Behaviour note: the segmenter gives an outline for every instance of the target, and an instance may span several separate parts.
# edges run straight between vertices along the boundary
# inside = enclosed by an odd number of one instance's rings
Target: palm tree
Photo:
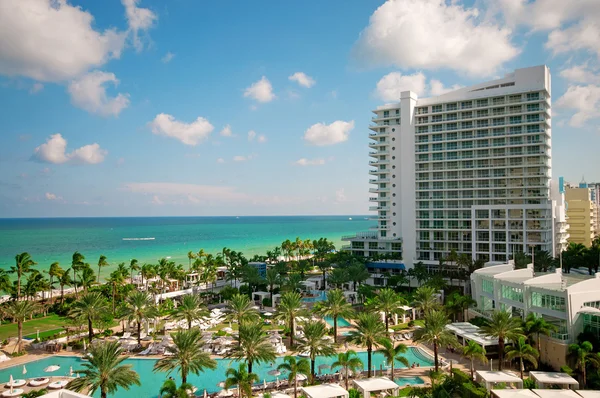
[[[241,294],[236,294],[229,300],[226,311],[230,320],[235,322],[239,325],[247,321],[252,321],[258,319],[259,315],[258,311],[254,308],[254,304],[247,295]]]
[[[442,310],[431,310],[425,313],[424,323],[425,323],[424,327],[416,330],[414,334],[414,341],[427,343],[433,345],[435,368],[435,372],[438,372],[439,368],[438,351],[440,346],[457,346],[458,342],[455,335],[448,330],[446,326],[450,321],[446,313]]]
[[[81,362],[84,369],[75,371],[83,376],[74,379],[68,384],[67,388],[78,392],[89,389],[91,395],[100,388],[100,398],[107,398],[108,394],[114,394],[119,387],[128,390],[131,385],[141,385],[139,375],[135,371],[131,369],[132,365],[125,365],[121,364],[129,357],[121,355],[122,349],[118,341],[107,341],[97,344],[91,345],[89,349],[90,354],[89,361]]]
[[[72,286],[73,284],[75,291],[76,298],[78,296],[77,289],[77,277],[76,273],[81,270],[85,263],[84,262],[85,258],[82,254],[77,251],[73,253],[72,260],[71,268],[73,272]]]
[[[64,299],[64,286],[71,286],[73,282],[70,276],[70,272],[71,270],[72,269],[68,268],[59,276],[58,282],[60,286],[61,292],[61,303],[63,303]]]
[[[124,284],[127,274],[123,275],[123,273],[116,270],[111,273],[107,281],[112,287],[112,312],[114,316],[116,312],[116,300],[117,288]]]
[[[108,305],[103,295],[97,292],[90,292],[85,294],[78,300],[74,302],[69,314],[73,318],[85,319],[87,321],[88,329],[88,337],[90,342],[92,342],[94,332],[93,327],[93,322],[101,318],[102,315],[109,311]]]
[[[325,300],[317,303],[314,308],[316,313],[322,316],[329,316],[333,321],[334,343],[337,343],[338,318],[352,317],[354,312],[350,303],[348,303],[343,293],[340,289],[334,289],[327,292]]]
[[[207,368],[212,370],[216,369],[217,363],[211,358],[209,354],[203,351],[204,342],[202,339],[202,332],[198,329],[192,329],[188,330],[181,330],[172,335],[173,339],[173,346],[169,346],[166,350],[173,355],[164,357],[157,361],[154,367],[154,371],[166,371],[169,373],[177,369],[181,376],[183,384],[187,383],[187,377],[189,373],[198,374]]]
[[[85,293],[88,289],[90,287],[95,283],[96,283],[96,278],[93,270],[90,265],[86,263],[81,269],[80,278],[81,287],[82,287]]]
[[[286,292],[281,296],[276,317],[285,321],[290,332],[290,348],[294,347],[295,322],[296,318],[305,312],[300,294],[296,292]]]
[[[349,373],[351,372],[355,373],[358,371],[362,371],[364,365],[360,358],[356,354],[356,352],[352,350],[345,351],[347,352],[338,353],[337,359],[331,366],[332,369],[339,368],[343,369],[345,380],[345,387],[348,391],[348,387]]]
[[[239,325],[239,332],[235,339],[237,343],[227,356],[233,358],[247,361],[248,373],[252,373],[254,363],[259,364],[262,362],[270,362],[275,360],[276,356],[273,346],[269,341],[267,335],[264,331],[260,322],[246,322]]]
[[[192,251],[189,251],[187,255],[189,261],[189,265],[188,270],[189,271],[191,270],[192,260],[196,258],[196,254]]]
[[[524,323],[524,333],[528,338],[530,342],[533,342],[532,336],[535,335],[536,337],[535,341],[536,341],[537,350],[541,355],[540,336],[541,334],[548,336],[552,333],[557,331],[558,329],[555,325],[548,323],[542,316],[538,316],[534,313],[530,313],[527,317]]]
[[[403,303],[402,299],[396,292],[389,288],[385,288],[380,290],[375,299],[372,306],[375,311],[384,312],[386,332],[389,328],[389,319],[392,314],[397,312],[399,308]]]
[[[365,346],[367,348],[368,362],[368,377],[371,378],[372,366],[372,354],[373,348],[378,346],[380,341],[387,336],[387,330],[377,314],[368,312],[358,313],[356,325],[356,329],[350,331],[347,340],[351,343],[361,346]]]
[[[591,343],[587,341],[585,341],[578,344],[574,343],[569,345],[568,350],[569,356],[576,360],[576,368],[581,372],[582,378],[582,388],[585,388],[587,380],[587,373],[586,369],[589,363],[596,367],[600,366],[600,358],[599,354],[593,352],[593,347]]]
[[[240,398],[246,397],[251,398],[252,396],[252,385],[259,380],[258,375],[248,372],[245,368],[243,363],[240,363],[237,370],[235,368],[231,368],[227,369],[226,373],[225,388],[228,389],[236,384],[238,388],[238,394]]]
[[[486,351],[484,347],[481,346],[472,340],[468,340],[467,345],[464,346],[462,355],[466,358],[470,360],[470,365],[471,379],[475,378],[474,377],[474,360],[479,360],[483,362],[483,363],[487,363]]]
[[[401,343],[395,346],[394,345],[393,341],[388,338],[384,338],[378,342],[381,348],[376,351],[380,353],[386,358],[386,362],[390,364],[391,370],[391,379],[394,380],[394,369],[395,361],[400,362],[408,368],[410,366],[407,358],[401,355],[408,351],[408,346]]]
[[[18,353],[22,349],[21,345],[23,333],[23,322],[27,319],[33,316],[34,312],[38,310],[39,306],[35,302],[29,301],[12,301],[5,307],[4,311],[7,317],[11,318],[15,322],[17,323],[18,338],[16,348]]]
[[[56,277],[60,277],[64,271],[60,266],[58,262],[53,262],[50,266],[48,272],[49,277],[50,281],[50,302],[52,302],[52,291],[54,287],[54,278]]]
[[[133,273],[140,270],[140,267],[137,259],[132,259],[131,258],[129,267],[130,273],[130,283],[133,283]]]
[[[140,291],[134,290],[129,295],[126,300],[126,309],[125,314],[131,322],[131,320],[137,321],[137,334],[138,344],[141,344],[141,324],[143,320],[158,316],[158,311],[152,298],[148,293]]]
[[[288,373],[288,382],[289,384],[293,383],[294,387],[294,398],[297,398],[298,375],[301,374],[307,375],[310,371],[310,366],[309,361],[305,358],[297,358],[293,356],[284,356],[284,363],[281,364],[276,368],[280,371],[284,371]]]
[[[439,304],[436,294],[436,292],[434,288],[427,286],[420,286],[415,292],[414,297],[414,301],[413,306],[418,309],[425,315],[432,310],[438,308]]]
[[[21,299],[20,298],[21,288],[21,282],[22,276],[30,271],[31,267],[37,264],[32,259],[28,252],[24,252],[15,256],[15,266],[11,266],[11,273],[17,273],[17,300]]]
[[[189,394],[187,390],[194,388],[190,383],[182,384],[178,389],[174,380],[168,379],[164,381],[159,392],[159,396],[162,398],[189,398]]]
[[[535,367],[539,366],[538,365],[537,359],[539,355],[538,351],[530,345],[526,343],[525,337],[520,337],[515,341],[513,341],[513,344],[505,348],[506,354],[506,359],[511,360],[519,357],[520,367],[520,371],[521,379],[523,379],[524,365],[524,360],[529,362]]]
[[[185,320],[188,325],[188,329],[191,329],[193,321],[198,320],[209,313],[203,307],[202,301],[200,300],[199,296],[193,295],[184,295],[181,304],[179,304],[172,314],[175,320]]]
[[[103,255],[100,255],[98,262],[98,276],[97,283],[99,284],[100,282],[101,268],[109,265],[107,261],[107,257]]]
[[[498,344],[499,348],[498,352],[499,358],[499,370],[502,370],[505,350],[505,344],[506,340],[516,341],[524,334],[521,325],[521,320],[516,317],[512,317],[510,313],[506,311],[494,311],[489,322],[480,329],[485,334],[491,337],[498,338]]]
[[[299,340],[297,349],[299,352],[308,353],[311,363],[311,370],[310,374],[311,378],[311,383],[314,383],[315,373],[315,362],[317,356],[330,356],[335,354],[335,350],[327,339],[327,330],[324,322],[318,321],[310,320],[305,322],[303,326],[304,336]]]
[[[276,285],[280,285],[282,282],[281,276],[279,274],[276,269],[272,268],[268,268],[265,275],[265,280],[269,288],[271,304],[272,307],[273,305],[273,296],[274,286]]]

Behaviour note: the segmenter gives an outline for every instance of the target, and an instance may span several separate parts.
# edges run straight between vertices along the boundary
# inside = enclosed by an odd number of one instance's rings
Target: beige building
[[[569,222],[569,242],[584,244],[586,247],[590,247],[596,234],[597,214],[595,203],[591,200],[589,188],[571,188],[567,187],[565,195],[565,199],[567,203],[567,215]]]

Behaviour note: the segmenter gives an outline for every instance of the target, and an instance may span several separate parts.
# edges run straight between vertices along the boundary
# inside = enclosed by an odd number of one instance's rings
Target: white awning
[[[478,379],[481,378],[484,382],[499,383],[519,383],[523,381],[517,376],[505,371],[477,371],[476,375]]]
[[[576,390],[575,392],[584,398],[600,398],[600,391],[596,390]]]
[[[540,398],[580,398],[580,395],[571,390],[565,389],[533,389],[532,391],[536,393]]]
[[[474,341],[479,344],[483,346],[489,346],[498,345],[498,339],[485,335],[481,332],[480,328],[468,322],[458,322],[447,325],[446,328],[458,336],[465,338],[465,339]]]
[[[496,398],[539,398],[535,393],[528,389],[502,389],[498,390],[491,390],[492,394],[496,396]]]
[[[302,387],[301,390],[307,397],[312,398],[332,398],[343,397],[348,398],[349,394],[348,391],[336,384],[323,384],[321,385],[305,387]]]
[[[530,371],[530,377],[536,381],[540,387],[547,385],[573,385],[580,386],[577,380],[565,373],[557,372],[552,372]],[[533,391],[537,393],[536,389]]]
[[[401,387],[398,384],[386,377],[380,377],[378,378],[373,378],[357,380],[353,380],[353,382],[358,388],[364,392],[374,392],[392,389],[397,389]]]

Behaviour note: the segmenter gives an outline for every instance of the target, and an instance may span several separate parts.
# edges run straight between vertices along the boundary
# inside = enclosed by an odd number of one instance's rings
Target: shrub
[[[220,337],[226,336],[228,334],[222,330],[220,330],[215,333],[215,336]]]
[[[480,326],[478,327],[484,326],[488,324],[488,320],[486,318],[479,316],[478,316],[469,320],[470,323],[476,326]]]
[[[453,376],[457,383],[461,384],[466,383],[470,383],[471,379],[470,375],[463,371],[459,369],[453,368],[452,372]]]
[[[478,387],[472,383],[466,383],[462,385],[461,390],[461,394],[463,398],[485,398],[487,394],[486,388]]]
[[[272,306],[272,302],[270,298],[264,298],[262,301],[262,305],[265,307],[270,307]]]
[[[361,398],[361,394],[362,395],[358,390],[354,388],[350,388],[348,391],[349,395],[349,398]]]
[[[224,300],[229,300],[233,297],[232,296],[239,293],[238,289],[234,287],[230,286],[226,286],[221,289],[219,293]]]
[[[526,389],[536,389],[537,387],[537,386],[534,379],[529,378],[525,378],[523,381],[523,388]]]

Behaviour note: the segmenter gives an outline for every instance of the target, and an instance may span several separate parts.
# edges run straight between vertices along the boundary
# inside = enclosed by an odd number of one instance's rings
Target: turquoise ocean
[[[141,263],[156,263],[159,258],[168,257],[178,263],[188,265],[187,252],[203,249],[208,253],[217,254],[225,247],[242,252],[248,257],[265,252],[279,245],[286,239],[309,239],[328,238],[339,249],[342,244],[341,237],[365,230],[375,224],[365,216],[293,216],[203,217],[160,217],[78,218],[0,219],[0,268],[8,269],[14,262],[15,255],[27,251],[37,263],[40,270],[46,270],[52,262],[58,261],[64,268],[69,265],[74,251],[80,251],[91,265],[97,264],[100,255],[106,255],[111,266],[102,271],[103,276],[108,275],[111,269],[121,262],[129,262],[133,257]]]

